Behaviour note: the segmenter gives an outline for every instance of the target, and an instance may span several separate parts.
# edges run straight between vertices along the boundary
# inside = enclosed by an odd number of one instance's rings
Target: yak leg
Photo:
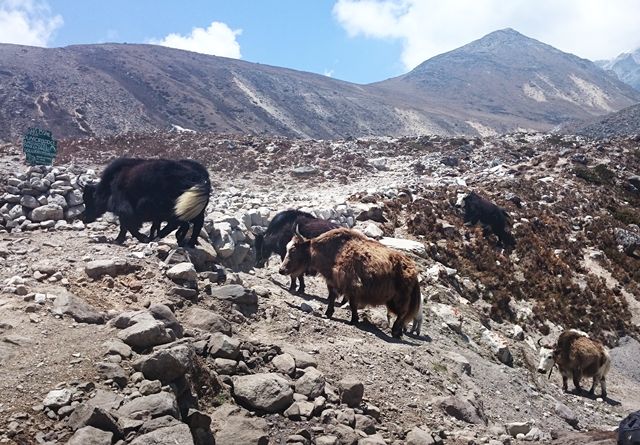
[[[298,286],[297,293],[300,294],[304,294],[305,291],[304,274],[300,274],[302,275],[298,276],[299,288]]]
[[[296,288],[296,276],[292,275],[290,275],[290,282],[289,291],[290,293],[294,293]]]
[[[402,336],[404,326],[402,321],[403,317],[398,316],[395,321],[392,327],[392,336],[395,338],[401,338]]]
[[[607,396],[606,379],[603,375],[600,380],[601,390],[601,397],[605,400]]]
[[[562,375],[563,381],[563,390],[564,392],[568,392],[568,376],[564,375]]]
[[[161,229],[157,235],[158,240],[159,239],[163,238],[168,235],[176,229],[177,229],[180,223],[175,221],[169,221],[162,230]]]
[[[573,373],[573,383],[575,388],[577,392],[581,392],[582,390],[580,383],[581,381],[582,374],[580,370],[574,370]]]
[[[186,246],[194,248],[197,243],[199,242],[197,241],[204,224],[204,209],[196,218],[192,220],[193,224],[193,229],[191,237]]]
[[[178,245],[182,245],[187,234],[189,229],[189,223],[185,222],[181,222],[179,228],[176,233],[176,238]]]
[[[328,297],[328,306],[326,311],[325,314],[327,318],[331,318],[334,312],[335,301],[337,296],[337,294],[336,290],[332,287],[328,285],[327,284],[329,294]]]
[[[356,325],[359,321],[358,312],[357,313],[358,305],[356,299],[352,297],[349,298],[349,303],[351,311],[351,317],[350,324]]]
[[[118,244],[123,244],[126,238],[127,230],[127,228],[121,221],[120,226],[120,230],[118,235],[114,242]]]
[[[589,395],[593,396],[595,393],[595,389],[597,385],[599,379],[599,375],[595,375],[592,380],[592,385],[589,391]]]

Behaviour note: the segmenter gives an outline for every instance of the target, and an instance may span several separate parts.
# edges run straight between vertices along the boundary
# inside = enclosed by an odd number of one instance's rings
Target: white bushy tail
[[[179,220],[187,222],[192,220],[202,212],[207,206],[209,199],[209,193],[210,187],[205,183],[193,186],[181,194],[176,200],[174,208],[174,214]]]

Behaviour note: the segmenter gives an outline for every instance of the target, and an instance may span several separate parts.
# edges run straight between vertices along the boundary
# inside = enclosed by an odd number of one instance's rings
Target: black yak
[[[474,192],[469,192],[471,193],[458,195],[456,206],[464,208],[464,221],[465,225],[474,225],[480,222],[485,228],[490,227],[492,231],[497,237],[502,246],[509,248],[515,246],[516,241],[512,234],[505,229],[510,218],[507,212],[502,208],[482,197]]]
[[[352,315],[351,323],[355,325],[358,321],[357,308],[369,305],[386,305],[388,311],[394,313],[397,317],[392,327],[392,336],[400,338],[408,323],[418,318],[418,311],[422,309],[421,295],[418,277],[418,270],[414,262],[406,255],[369,238],[357,231],[338,227],[312,239],[306,239],[297,232],[287,246],[287,253],[280,269],[280,274],[299,274],[310,269],[316,271],[325,278],[329,292],[329,302],[326,314],[329,318],[333,315],[335,300],[338,294],[342,294],[349,302]]]
[[[283,261],[286,254],[286,247],[294,234],[294,228],[297,224],[302,235],[311,238],[340,226],[330,221],[317,218],[309,213],[298,210],[285,210],[277,214],[269,224],[267,229],[264,235],[256,235],[255,243],[256,259],[256,266],[262,268],[273,253],[278,254]],[[303,273],[296,275],[291,275],[290,292],[296,291],[296,277],[299,282],[298,293],[304,293],[305,287]]]
[[[179,227],[176,237],[182,246],[189,227],[189,223],[193,223],[193,233],[187,245],[193,247],[204,224],[204,215],[211,191],[211,184],[207,170],[198,162],[190,160],[141,159],[121,158],[110,163],[105,169],[97,185],[89,184],[85,185],[83,195],[85,205],[84,222],[89,223],[108,211],[118,216],[120,223],[120,232],[115,241],[123,244],[128,231],[141,242],[147,242],[148,238],[139,232],[143,222],[153,222],[151,236],[161,238],[167,235]],[[167,225],[160,231],[160,221],[167,221]]]

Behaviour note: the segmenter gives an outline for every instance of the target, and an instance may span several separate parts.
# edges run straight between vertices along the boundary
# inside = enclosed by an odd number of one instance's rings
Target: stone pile
[[[89,170],[80,175],[75,174],[73,168],[43,166],[33,166],[22,172],[17,173],[7,178],[4,187],[5,193],[0,196],[0,230],[13,231],[22,231],[40,229],[71,229],[82,230],[84,226],[81,221],[76,221],[84,210],[81,187],[78,183],[78,179],[81,175],[84,180],[95,180],[95,173]]]

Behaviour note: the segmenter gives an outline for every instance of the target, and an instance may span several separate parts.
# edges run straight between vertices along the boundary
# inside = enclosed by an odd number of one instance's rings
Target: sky
[[[356,83],[370,83],[403,74],[429,58],[454,49],[495,30],[509,27],[564,51],[593,60],[608,59],[640,47],[640,0],[182,0],[0,0],[0,42],[49,47],[108,42],[151,43],[215,55],[312,72]]]

